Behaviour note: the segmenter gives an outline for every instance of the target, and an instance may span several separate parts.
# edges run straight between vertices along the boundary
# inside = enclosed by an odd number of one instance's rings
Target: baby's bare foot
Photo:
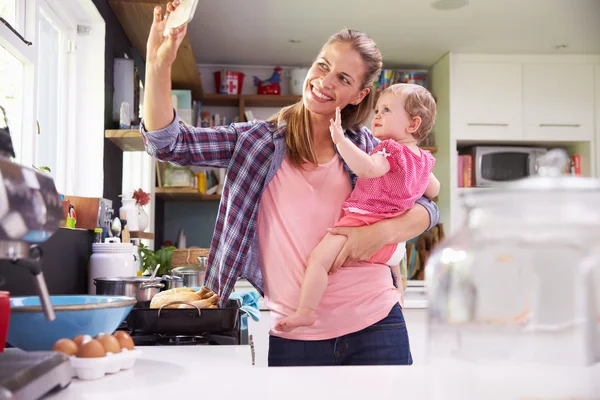
[[[275,325],[275,330],[285,332],[289,332],[299,327],[306,326],[311,326],[315,323],[316,319],[316,314],[313,310],[306,311],[302,311],[298,310],[298,311],[279,322]]]

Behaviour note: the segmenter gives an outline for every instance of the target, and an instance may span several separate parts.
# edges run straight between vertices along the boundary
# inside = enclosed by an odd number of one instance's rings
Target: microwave
[[[472,178],[474,187],[485,187],[499,185],[512,181],[522,179],[534,174],[537,172],[539,158],[548,152],[546,148],[532,147],[504,146],[472,146],[468,151],[472,158]]]

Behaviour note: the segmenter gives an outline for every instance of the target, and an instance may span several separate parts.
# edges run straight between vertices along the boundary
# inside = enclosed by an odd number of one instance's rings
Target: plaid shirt
[[[206,272],[205,285],[218,293],[223,304],[231,293],[240,276],[244,277],[263,295],[263,284],[258,255],[258,241],[256,233],[256,222],[262,193],[279,168],[286,154],[285,130],[265,121],[256,121],[244,123],[235,123],[228,126],[205,128],[190,127],[180,124],[177,113],[172,123],[162,130],[146,132],[142,123],[140,130],[143,136],[147,152],[153,157],[179,165],[192,165],[227,169],[223,190],[209,256],[209,265]],[[345,135],[363,150],[369,153],[378,142],[366,127],[358,131],[347,130]],[[416,201],[427,209],[430,215],[430,228],[439,222],[439,211],[435,203],[424,197]],[[357,178],[345,163],[353,188]]]

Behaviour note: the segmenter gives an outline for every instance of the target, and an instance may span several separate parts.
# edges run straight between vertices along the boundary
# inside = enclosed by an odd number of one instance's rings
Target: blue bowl
[[[11,306],[11,313],[7,341],[10,345],[28,351],[38,351],[50,350],[56,341],[62,338],[72,338],[80,334],[85,334],[93,337],[100,333],[111,333],[115,331],[126,317],[136,302],[135,298],[119,296],[64,295],[66,296],[49,296],[56,315],[55,321],[47,321],[41,308],[39,297],[35,296],[10,298]]]

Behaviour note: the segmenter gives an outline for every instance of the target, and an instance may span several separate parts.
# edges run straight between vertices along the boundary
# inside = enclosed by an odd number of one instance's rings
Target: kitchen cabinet
[[[255,366],[260,367],[268,367],[268,361],[269,334],[271,321],[270,320],[270,311],[261,311],[259,321],[255,321],[248,317],[248,332],[250,336],[251,334],[254,345],[255,357]]]
[[[403,312],[408,332],[412,358],[413,358],[413,365],[421,365],[425,364],[427,332],[427,308],[404,308]]]
[[[517,63],[471,62],[463,62],[457,61],[454,65],[451,86],[453,129],[456,133],[456,138],[464,140],[521,140],[523,136],[522,125],[522,117],[521,90],[522,86],[521,65]]]
[[[596,135],[595,142],[597,147],[596,158],[600,155],[600,64],[595,65],[595,100],[595,107]],[[600,176],[600,161],[596,160],[597,176]]]
[[[592,140],[594,135],[594,88],[592,84],[594,77],[594,64],[574,63],[524,63],[523,68],[523,105],[524,139],[534,141],[583,141]]]

